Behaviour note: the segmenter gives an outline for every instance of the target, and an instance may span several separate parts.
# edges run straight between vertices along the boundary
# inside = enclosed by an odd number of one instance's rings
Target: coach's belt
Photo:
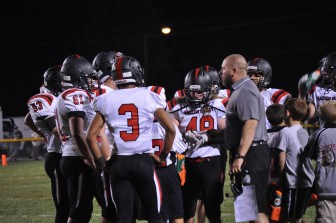
[[[253,141],[251,145],[253,147],[260,145],[264,145],[268,143],[267,142],[263,140],[259,140],[261,141]]]

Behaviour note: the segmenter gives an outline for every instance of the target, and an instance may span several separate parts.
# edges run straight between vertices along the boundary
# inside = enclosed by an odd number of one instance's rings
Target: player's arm
[[[110,144],[110,143],[107,138],[105,133],[106,125],[107,124],[104,124],[100,131],[99,135],[100,139],[100,148],[102,155],[103,156],[105,160],[109,159],[111,155]]]
[[[35,132],[44,138],[46,138],[42,132],[40,131],[39,130],[33,121],[33,120],[30,113],[28,112],[24,119],[24,124],[28,126],[31,130]]]
[[[69,121],[70,133],[75,140],[76,143],[78,148],[90,166],[95,170],[95,166],[92,155],[89,148],[87,143],[86,142],[86,136],[84,132],[84,122],[83,115],[85,118],[85,113],[83,112],[70,112],[69,115],[70,116]]]
[[[308,105],[307,118],[310,119],[314,117],[316,112],[316,109],[314,104],[313,103],[309,103]]]
[[[312,72],[304,75],[300,77],[298,84],[298,98],[305,99],[308,93],[313,87],[316,83],[321,77],[321,73],[320,70],[316,70]]]
[[[89,148],[93,155],[93,157],[96,163],[100,168],[104,168],[105,164],[105,159],[102,154],[97,141],[97,137],[101,132],[101,131],[104,126],[104,120],[102,116],[99,112],[96,112],[96,114],[89,126],[87,133],[86,139],[87,145],[88,143]],[[102,140],[107,140],[104,132],[104,139]],[[105,145],[105,142],[102,143]]]
[[[164,144],[162,153],[160,155],[160,160],[165,160],[168,155],[169,154],[171,149],[174,142],[176,132],[175,127],[171,118],[167,112],[164,109],[160,108],[156,110],[154,114],[157,119],[162,126],[165,130],[166,133],[164,139]]]

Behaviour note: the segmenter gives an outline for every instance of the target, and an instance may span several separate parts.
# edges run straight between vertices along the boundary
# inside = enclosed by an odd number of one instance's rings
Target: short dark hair
[[[292,98],[288,100],[285,105],[286,110],[289,111],[290,115],[291,118],[295,121],[301,121],[305,119],[307,114],[308,108],[308,107],[305,101],[301,99],[297,98]]]
[[[266,110],[266,116],[270,124],[274,126],[281,124],[283,121],[284,123],[284,117],[285,119],[286,113],[285,106],[281,104],[273,104],[269,106],[268,106]]]

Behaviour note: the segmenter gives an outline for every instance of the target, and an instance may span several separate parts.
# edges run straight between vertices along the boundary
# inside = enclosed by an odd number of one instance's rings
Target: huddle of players
[[[157,97],[154,101],[170,113],[175,126],[175,134],[181,132],[184,136],[175,136],[180,145],[174,145],[170,153],[164,146],[166,132],[161,126],[155,128],[156,122],[152,123],[154,129],[161,129],[161,134],[152,133],[153,141],[150,147],[137,142],[142,133],[139,126],[140,111],[130,103],[122,104],[121,96],[131,98],[138,93],[132,93],[128,96],[128,90],[117,92],[115,84],[107,88],[105,83],[112,78],[117,86],[122,89],[131,83],[138,87],[144,86],[143,73],[139,62],[134,58],[114,52],[103,52],[97,55],[92,65],[84,58],[79,55],[72,55],[66,58],[61,66],[57,65],[50,68],[44,73],[44,91],[32,97],[28,102],[29,112],[26,120],[32,119],[30,127],[46,138],[50,149],[46,161],[46,171],[51,180],[52,192],[56,208],[56,222],[64,222],[66,218],[88,222],[92,212],[92,199],[96,194],[102,210],[102,221],[134,221],[141,203],[142,217],[154,222],[160,218],[159,211],[165,219],[191,221],[195,214],[197,199],[203,200],[208,219],[213,222],[220,222],[220,206],[223,200],[223,187],[225,174],[226,156],[223,133],[225,126],[225,109],[230,93],[229,89],[220,89],[220,80],[218,72],[213,67],[205,66],[190,70],[185,78],[184,95],[174,98],[167,103],[162,87],[152,86],[144,89]],[[112,182],[110,187],[109,180],[116,171],[108,171],[114,166],[110,156],[117,153],[112,158],[134,155],[153,153],[168,161],[163,164],[156,160],[156,172],[162,182],[171,182],[173,178],[176,182],[165,188],[176,188],[175,193],[162,197],[163,201],[170,199],[162,204],[148,201],[157,201],[159,196],[155,189],[159,182],[154,182],[153,190],[147,190],[147,196],[137,189],[142,188],[145,177],[138,174],[127,176],[133,180],[129,185],[122,184],[120,191]],[[162,174],[159,172],[176,169],[163,167],[176,163],[176,154],[183,154],[185,158],[185,167],[188,171],[185,179],[177,179],[176,171]],[[110,134],[118,128],[111,123],[129,112],[131,119],[126,120],[126,127],[131,128],[129,133],[124,125],[117,134]],[[109,98],[118,103],[118,110],[113,118],[106,112],[112,102],[105,101]],[[134,204],[128,207],[118,207],[118,200],[122,203]],[[98,127],[93,124],[97,117],[103,117]],[[122,95],[109,97],[105,93],[111,91]],[[177,182],[181,180],[186,182],[181,189]],[[118,169],[125,169],[126,165],[124,160]],[[128,194],[127,198],[119,198],[121,194]],[[134,214],[130,217],[129,212],[134,208]],[[150,105],[144,104],[147,113]],[[109,168],[104,167],[107,159],[109,164]],[[260,67],[268,61],[261,60]],[[110,128],[102,127],[105,122]],[[153,173],[149,167],[146,172]],[[135,176],[141,177],[137,182]],[[144,100],[143,94],[142,96],[139,101]],[[169,183],[163,183],[163,188]],[[266,77],[271,78],[271,73]]]
[[[220,205],[223,200],[223,186],[225,174],[226,152],[223,148],[223,130],[225,126],[225,107],[230,94],[230,89],[220,90],[220,80],[218,72],[213,67],[203,66],[190,70],[185,78],[184,89],[177,92],[174,98],[166,103],[164,88],[156,86],[144,87],[144,75],[140,64],[135,58],[111,51],[99,53],[92,64],[80,55],[71,55],[64,60],[63,64],[51,67],[44,73],[44,86],[41,93],[31,97],[28,102],[29,112],[26,117],[26,124],[48,141],[48,154],[45,164],[45,170],[51,180],[52,193],[56,209],[55,222],[89,222],[93,208],[92,201],[95,195],[102,209],[102,222],[130,222],[142,217],[150,222],[160,222],[162,218],[176,222],[191,221],[195,214],[197,200],[201,198],[204,203],[206,215],[211,222],[220,222]],[[256,58],[248,62],[248,69],[251,79],[257,84],[264,99],[265,109],[269,104],[284,103],[291,95],[284,90],[267,88],[271,80],[272,71],[268,62],[261,58]],[[181,180],[174,166],[182,153],[187,173]],[[167,188],[176,188],[167,197]],[[181,190],[180,183],[186,176],[185,183]],[[160,182],[163,189],[160,194]],[[130,209],[134,214],[130,216]]]

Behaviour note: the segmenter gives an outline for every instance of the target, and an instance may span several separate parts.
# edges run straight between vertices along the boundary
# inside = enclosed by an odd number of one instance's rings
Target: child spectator
[[[303,216],[306,210],[314,180],[314,170],[310,159],[309,159],[305,150],[309,137],[308,132],[301,126],[301,122],[305,117],[307,113],[307,105],[304,100],[297,98],[292,98],[287,101],[285,105],[286,112],[285,123],[288,125],[279,134],[279,140],[278,149],[282,150],[279,154],[279,166],[282,173],[280,179],[279,185],[283,193],[282,202],[281,215],[282,219],[291,222],[301,222]]]
[[[318,199],[315,205],[316,209],[316,215],[315,222],[319,223],[322,222],[335,222],[336,216],[336,189],[335,185],[336,173],[336,136],[336,101],[328,100],[319,106],[319,111],[320,117],[325,124],[318,130],[317,130],[310,136],[308,146],[310,150],[310,155],[316,162],[315,174],[316,174],[314,189],[318,197]]]
[[[269,171],[268,188],[267,192],[268,210],[268,216],[271,216],[271,210],[272,212],[271,206],[274,200],[274,196],[275,192],[278,187],[279,179],[280,175],[279,160],[279,154],[282,150],[278,150],[278,145],[280,140],[279,136],[282,129],[286,127],[285,121],[284,120],[286,115],[285,106],[281,104],[273,104],[268,106],[266,110],[266,116],[268,121],[270,125],[270,129],[267,129],[268,137],[267,143],[270,149],[270,166]]]
[[[279,158],[278,160],[279,155],[278,155],[281,150],[277,149],[277,147],[279,143],[279,133],[286,125],[284,120],[286,115],[285,106],[281,104],[273,104],[269,106],[268,106],[266,110],[266,116],[268,120],[271,125],[271,128],[267,129],[268,136],[268,140],[267,142],[270,148],[270,157],[271,155],[270,164],[270,176],[269,182],[274,181],[277,183],[279,175]]]

